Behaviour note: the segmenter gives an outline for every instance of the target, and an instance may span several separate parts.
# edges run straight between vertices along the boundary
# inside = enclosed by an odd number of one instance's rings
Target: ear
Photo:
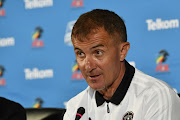
[[[127,54],[130,47],[130,43],[128,42],[122,42],[124,43],[120,43],[120,61],[124,61],[125,58]]]

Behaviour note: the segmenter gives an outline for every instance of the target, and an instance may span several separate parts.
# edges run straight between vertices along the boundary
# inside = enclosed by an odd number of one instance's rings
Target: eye
[[[101,51],[97,50],[96,53],[97,56],[100,56],[104,53]]]
[[[76,55],[77,53],[77,56],[82,57],[86,56],[85,55],[82,51],[77,51]]]

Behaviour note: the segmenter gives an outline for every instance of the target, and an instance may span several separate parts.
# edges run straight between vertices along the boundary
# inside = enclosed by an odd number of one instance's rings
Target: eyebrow
[[[98,47],[104,47],[104,45],[103,44],[99,44],[97,45],[92,47],[91,49],[94,49]],[[82,50],[80,48],[76,47],[75,46],[74,50]]]
[[[104,45],[103,44],[99,44],[91,48],[92,49],[99,47],[104,47]]]
[[[76,47],[75,46],[74,50],[82,50],[80,48]]]

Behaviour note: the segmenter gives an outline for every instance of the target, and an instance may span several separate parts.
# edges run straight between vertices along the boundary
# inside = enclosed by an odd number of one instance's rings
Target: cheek
[[[85,69],[84,65],[82,61],[79,61],[77,60],[78,67],[80,70],[84,78],[85,78]]]
[[[104,73],[105,71],[105,76],[109,78],[109,77],[113,77],[115,75],[119,72],[120,65],[120,61],[119,60],[116,56],[113,56],[108,59],[105,59],[105,60],[102,66],[103,68]]]
[[[81,70],[83,70],[83,66],[82,62],[81,62],[77,60],[78,68]]]

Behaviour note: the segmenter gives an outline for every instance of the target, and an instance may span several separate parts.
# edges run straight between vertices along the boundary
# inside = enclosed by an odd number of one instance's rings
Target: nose
[[[85,60],[85,71],[88,72],[88,73],[93,71],[96,67],[95,60],[94,62],[93,58],[90,57],[92,56],[87,56]]]

